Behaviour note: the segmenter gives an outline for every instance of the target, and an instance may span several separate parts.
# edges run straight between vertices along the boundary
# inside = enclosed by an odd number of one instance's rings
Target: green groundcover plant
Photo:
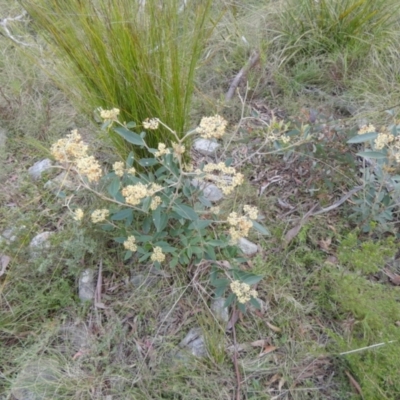
[[[105,203],[106,207],[92,211],[90,217],[91,223],[100,225],[125,249],[125,261],[133,257],[140,263],[152,263],[159,268],[166,265],[170,268],[208,261],[210,265],[211,282],[216,288],[216,295],[221,296],[229,287],[232,292],[227,299],[227,305],[237,302],[239,309],[245,312],[245,304],[249,302],[257,306],[257,292],[249,286],[258,282],[262,277],[240,269],[240,265],[244,260],[240,255],[237,244],[240,238],[247,237],[252,227],[265,236],[269,232],[257,222],[258,210],[253,206],[245,204],[240,212],[231,212],[227,218],[222,218],[218,209],[203,194],[204,185],[212,181],[226,196],[244,181],[244,176],[229,165],[229,161],[202,165],[196,169],[184,162],[185,142],[195,135],[218,141],[224,134],[227,123],[221,116],[206,117],[202,119],[199,126],[180,138],[175,131],[158,119],[148,119],[143,122],[144,130],[153,131],[163,127],[177,140],[169,147],[161,141],[156,148],[149,147],[146,141],[146,132],[136,133],[129,128],[136,128],[136,123],[121,124],[118,119],[119,109],[100,110],[100,115],[104,122],[102,128],[107,131],[111,130],[132,145],[144,149],[153,157],[137,159],[132,151],[124,162],[116,161],[111,172],[104,174],[98,161],[88,153],[88,148],[76,129],[51,147],[54,158],[70,171],[76,173],[82,186],[98,195]],[[67,201],[74,218],[79,224],[87,218],[87,212],[79,208],[75,208]],[[140,171],[133,166],[142,166]]]
[[[82,108],[88,115],[98,106],[109,108],[118,105],[123,120],[143,121],[149,115],[156,116],[178,133],[186,131],[195,81],[195,73],[206,41],[212,29],[209,19],[212,1],[206,0],[185,2],[178,0],[161,1],[157,0],[136,1],[126,0],[20,0],[20,4],[25,8],[32,20],[34,29],[45,39],[51,52],[47,57],[42,50],[38,56],[41,64],[45,55],[47,62],[45,68],[72,98],[75,104]],[[168,144],[173,140],[168,129],[161,125],[159,130],[148,136],[147,141],[154,148],[161,139]],[[133,146],[111,130],[109,134],[120,155],[125,158]],[[144,149],[134,148],[139,151]]]
[[[351,144],[360,144],[364,147],[363,151],[359,151],[357,155],[363,158],[364,161],[361,169],[363,182],[363,190],[357,193],[354,199],[355,203],[353,217],[361,226],[364,232],[368,232],[375,227],[382,231],[393,231],[395,217],[398,212],[398,207],[400,203],[400,177],[399,173],[400,153],[400,125],[397,120],[388,127],[383,127],[379,130],[372,124],[366,125],[360,128],[357,135],[347,141]]]

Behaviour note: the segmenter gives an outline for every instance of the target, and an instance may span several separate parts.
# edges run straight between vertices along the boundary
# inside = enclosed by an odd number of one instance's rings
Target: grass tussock
[[[211,1],[196,1],[185,7],[183,2],[176,0],[165,2],[153,0],[143,2],[121,1],[93,1],[21,0],[21,4],[28,12],[38,33],[44,37],[53,53],[54,68],[48,71],[71,97],[76,105],[90,114],[98,107],[109,109],[116,107],[120,109],[122,120],[140,123],[147,118],[158,117],[181,136],[189,125],[188,117],[195,84],[195,73],[211,28],[209,17]],[[120,137],[112,135],[111,139],[121,155],[127,156],[128,151]],[[160,134],[149,138],[153,148],[159,140],[168,138],[168,131],[161,130]]]

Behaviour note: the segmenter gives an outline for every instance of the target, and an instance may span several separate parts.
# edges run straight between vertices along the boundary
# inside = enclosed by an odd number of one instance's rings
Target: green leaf
[[[147,234],[150,232],[151,225],[152,221],[152,216],[149,216],[144,219],[142,227],[144,233]]]
[[[119,178],[116,178],[112,180],[107,189],[110,195],[114,198],[115,198],[119,190],[120,186],[120,182]]]
[[[250,304],[254,306],[256,309],[261,310],[261,306],[257,299],[256,299],[252,297],[250,300]]]
[[[212,239],[213,240],[209,240],[208,239],[207,244],[209,244],[213,246],[221,247],[225,247],[229,244],[227,242],[222,240],[218,240]]]
[[[175,268],[177,266],[178,262],[179,262],[178,257],[173,257],[169,264],[169,265],[171,268]]]
[[[228,307],[232,305],[236,299],[236,295],[234,293],[230,293],[225,301],[224,306],[224,307]]]
[[[128,252],[127,250],[124,257],[124,261],[125,261],[132,257],[132,251],[128,250]]]
[[[155,158],[144,158],[139,160],[139,164],[144,167],[147,167],[152,166],[158,164],[158,160]]]
[[[253,225],[253,228],[259,232],[260,234],[265,235],[270,235],[270,232],[262,225],[255,221],[252,221]]]
[[[132,218],[133,214],[133,210],[129,208],[128,209],[124,209],[116,213],[111,216],[111,220],[116,221]]]
[[[205,228],[209,226],[212,222],[211,220],[199,220],[192,222],[188,227],[189,229],[194,230],[200,230]]]
[[[146,144],[145,143],[141,137],[135,133],[123,127],[116,127],[118,128],[114,128],[114,131],[124,138],[127,141],[132,144],[140,146],[144,146]]]
[[[176,248],[169,245],[169,243],[163,241],[159,241],[159,242],[154,243],[154,246],[158,246],[162,248],[163,252],[167,253],[171,253],[176,251],[177,250]]]
[[[157,209],[153,211],[152,215],[152,219],[154,224],[157,231],[158,232],[162,231],[161,230],[161,209],[159,206]]]
[[[246,308],[245,304],[239,303],[238,301],[238,308],[244,315],[246,312]]]
[[[219,278],[221,279],[214,279],[211,283],[213,286],[218,287],[222,287],[220,286],[226,287],[228,286],[230,282],[229,280],[224,278]]]
[[[129,121],[126,125],[126,126],[128,129],[136,127],[136,122],[132,121],[130,123]]]
[[[130,152],[127,158],[126,163],[129,169],[130,168],[133,166],[134,156],[133,152]]]
[[[226,290],[227,286],[220,286],[216,288],[214,292],[216,298],[218,298],[222,297],[222,296]]]
[[[388,157],[387,156],[386,154],[382,152],[372,151],[365,151],[361,152],[358,152],[357,155],[361,157],[368,158],[380,159],[384,159]]]
[[[198,216],[192,208],[188,206],[181,204],[177,204],[172,207],[172,208],[176,213],[185,219],[192,220],[190,221],[194,221],[198,220]]]
[[[360,134],[362,135],[357,135],[348,140],[347,143],[350,144],[363,143],[372,140],[376,139],[376,138],[378,135],[378,133],[374,132],[368,132],[370,133]]]
[[[239,270],[232,270],[232,273],[235,280],[238,280],[249,285],[252,285],[258,283],[262,278],[262,276],[257,275],[243,271]]]

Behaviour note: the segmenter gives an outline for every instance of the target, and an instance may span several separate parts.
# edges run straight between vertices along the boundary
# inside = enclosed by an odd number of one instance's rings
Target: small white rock
[[[81,274],[79,280],[79,297],[82,302],[89,301],[93,300],[95,291],[94,284],[94,271],[91,269],[85,269]]]
[[[257,245],[248,240],[244,238],[240,238],[238,242],[238,246],[242,251],[244,254],[248,255],[252,255],[256,253],[257,253],[258,249]]]
[[[52,168],[52,161],[49,159],[45,159],[35,163],[32,167],[29,168],[28,172],[32,179],[37,180],[41,178],[42,173],[51,168]]]
[[[220,144],[213,140],[203,139],[205,138],[202,138],[195,140],[193,146],[194,150],[195,150],[204,155],[209,156],[215,154],[215,153],[220,146]]]
[[[50,246],[49,237],[55,233],[53,232],[42,232],[34,237],[31,241],[29,246],[31,251],[31,257],[36,258],[39,254],[41,250],[48,249]]]
[[[218,320],[226,324],[229,320],[229,312],[228,308],[224,306],[226,298],[215,298],[217,299],[213,299],[211,305],[211,309],[215,316]]]
[[[204,197],[211,202],[217,202],[223,198],[223,194],[221,190],[215,185],[210,183],[205,182],[201,182],[196,179],[193,179],[192,182],[193,186],[200,188],[203,192]]]

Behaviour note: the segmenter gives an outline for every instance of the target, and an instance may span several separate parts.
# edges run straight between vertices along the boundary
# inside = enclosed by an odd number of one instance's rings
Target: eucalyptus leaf
[[[387,156],[384,152],[372,151],[361,151],[363,152],[358,152],[357,155],[361,157],[368,158],[379,159],[383,159],[387,158]]]
[[[253,228],[257,230],[260,234],[265,235],[270,235],[270,232],[262,225],[255,221],[252,221],[253,225]]]
[[[128,142],[132,144],[140,146],[144,146],[145,144],[144,140],[137,134],[123,127],[117,127],[113,130],[117,133],[122,137]]]
[[[370,133],[360,134],[362,135],[357,135],[348,140],[347,143],[350,144],[363,143],[376,139],[378,135],[378,133],[374,132],[368,132]]]

